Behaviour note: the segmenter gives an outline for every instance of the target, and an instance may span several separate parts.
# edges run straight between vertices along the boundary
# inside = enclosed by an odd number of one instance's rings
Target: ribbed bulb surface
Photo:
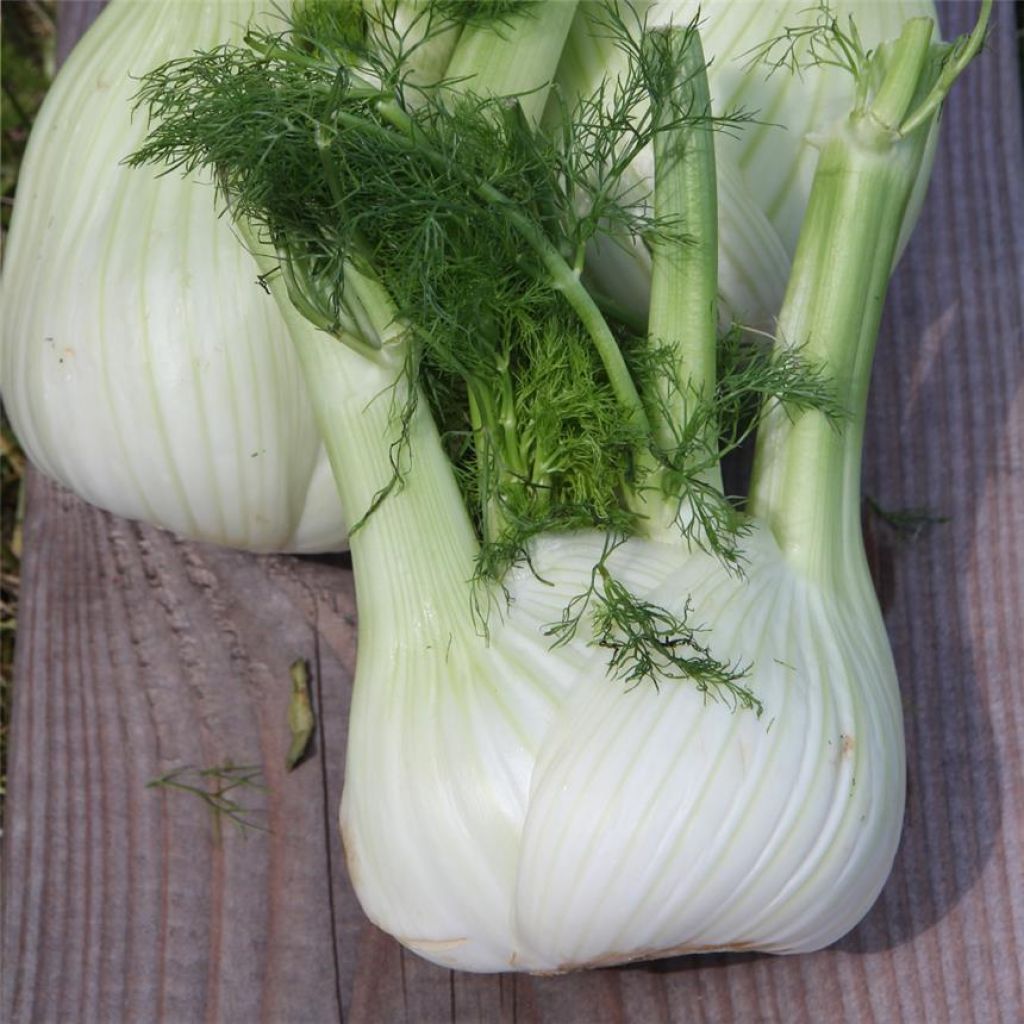
[[[556,971],[687,952],[734,949],[804,952],[830,944],[855,925],[875,900],[892,866],[902,821],[904,782],[902,724],[895,675],[880,615],[866,575],[839,595],[789,569],[770,534],[758,529],[748,540],[746,578],[729,575],[708,557],[633,540],[613,554],[612,569],[635,593],[678,613],[689,596],[692,622],[715,625],[706,637],[714,653],[750,665],[749,685],[765,706],[763,717],[707,699],[685,680],[628,688],[605,674],[606,653],[582,642],[552,652],[543,625],[558,618],[564,599],[583,588],[600,550],[598,539],[584,535],[544,540],[534,555],[539,579],[524,571],[513,581],[508,615],[491,629],[489,642],[455,631],[441,650],[421,632],[368,630],[361,656],[341,822],[356,889],[371,919],[415,951],[444,966],[480,971]]]

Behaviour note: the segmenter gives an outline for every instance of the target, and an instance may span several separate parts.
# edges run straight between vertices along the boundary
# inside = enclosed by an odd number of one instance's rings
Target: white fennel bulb
[[[524,571],[511,583],[512,611],[483,647],[464,615],[383,627],[376,612],[394,593],[368,600],[341,822],[352,879],[370,919],[428,960],[461,970],[557,972],[636,959],[722,949],[800,952],[819,949],[845,934],[871,907],[890,871],[902,825],[904,768],[898,688],[880,615],[863,565],[841,593],[792,569],[767,531],[759,530],[747,543],[748,578],[726,574],[708,555],[684,559],[671,547],[630,540],[612,558],[613,571],[634,591],[671,610],[688,600],[701,621],[714,622],[714,647],[752,665],[748,683],[765,706],[761,718],[708,699],[691,686],[610,686],[603,654],[579,645],[551,652],[542,628],[559,614],[558,603],[584,586],[602,542],[588,535],[553,538],[534,549],[534,568],[554,589]]]
[[[345,528],[333,483],[280,313],[257,284],[258,268],[212,203],[208,186],[173,175],[134,171],[120,163],[145,138],[145,118],[131,114],[138,75],[175,55],[240,37],[242,25],[276,7],[270,3],[149,3],[114,0],[76,48],[54,83],[36,123],[24,162],[5,260],[1,373],[4,405],[28,457],[44,472],[92,503],[126,517],[148,521],[193,538],[257,550],[328,550],[344,544]]]
[[[554,972],[708,950],[814,951],[840,938],[868,912],[890,872],[903,821],[905,770],[900,696],[886,633],[864,557],[859,520],[860,451],[868,376],[886,283],[927,147],[927,126],[911,100],[934,73],[928,22],[917,20],[869,67],[902,80],[902,89],[882,88],[829,131],[781,318],[780,336],[805,347],[834,374],[851,421],[841,428],[819,409],[796,415],[776,406],[762,425],[739,573],[711,553],[655,528],[655,541],[632,538],[604,557],[608,538],[589,534],[550,535],[531,544],[528,564],[505,579],[509,609],[482,644],[467,611],[452,600],[471,571],[472,534],[441,576],[417,540],[451,533],[435,515],[453,502],[429,490],[440,475],[414,439],[407,488],[374,515],[354,541],[355,570],[390,557],[416,560],[416,615],[391,615],[398,599],[394,578],[359,583],[364,628],[341,823],[356,889],[371,919],[416,952],[441,965],[469,970]],[[740,666],[762,712],[755,716],[674,677],[626,688],[608,677],[607,650],[638,620],[623,618],[618,636],[597,630],[594,645],[546,646],[558,606],[586,590],[601,561],[645,608],[709,626],[704,654]],[[663,649],[701,642],[683,633],[662,636]],[[366,504],[374,486],[358,497],[341,484],[346,506]],[[890,125],[920,125],[898,141]]]

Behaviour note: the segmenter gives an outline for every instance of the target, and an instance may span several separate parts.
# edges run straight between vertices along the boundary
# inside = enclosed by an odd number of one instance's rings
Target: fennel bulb
[[[236,37],[249,18],[282,6],[259,2],[159,4],[114,0],[56,80],[32,135],[6,258],[4,337],[0,369],[6,407],[29,458],[43,471],[94,504],[126,517],[142,519],[189,537],[255,550],[329,551],[345,543],[345,526],[297,369],[276,312],[255,283],[257,270],[192,182],[130,174],[119,161],[141,143],[144,125],[129,115],[135,75],[168,57]],[[723,318],[770,326],[779,309],[814,156],[805,139],[850,101],[850,79],[836,68],[809,68],[801,81],[746,66],[743,55],[805,9],[792,2],[704,5],[705,46],[716,109],[745,103],[788,128],[752,126],[718,137],[720,244],[719,287]],[[595,37],[584,3],[568,35],[557,75],[567,95],[588,94],[606,73],[624,71],[623,56],[605,39]],[[650,256],[641,246],[630,260],[605,243],[587,269],[609,293],[641,313],[647,310]],[[932,6],[919,0],[883,4],[848,0],[840,12],[853,11],[867,43],[892,35],[903,18]],[[441,78],[460,30],[457,26],[421,44],[409,58],[418,81]],[[414,37],[430,5],[406,0],[395,9],[397,34]],[[485,44],[482,58],[465,46],[450,73],[467,79],[488,73]],[[687,21],[695,5],[674,0],[654,6],[650,21]],[[641,154],[637,171],[650,187],[650,156]]]
[[[533,548],[534,566],[555,592],[521,570],[509,584],[513,610],[482,649],[468,622],[446,617],[433,625],[381,622],[392,593],[362,596],[360,686],[354,706],[341,824],[353,884],[370,919],[420,955],[445,966],[478,971],[555,971],[715,949],[816,950],[843,936],[871,907],[891,867],[902,824],[904,775],[901,720],[895,676],[870,582],[839,593],[792,570],[767,532],[760,529],[746,547],[748,579],[729,576],[707,556],[683,560],[672,547],[633,539],[616,552],[611,565],[628,587],[674,611],[686,597],[714,627],[715,648],[756,665],[749,682],[765,707],[761,718],[706,699],[688,685],[625,688],[608,683],[604,654],[580,644],[552,653],[539,638],[560,597],[578,592],[600,552],[601,539],[588,534],[544,539]]]
[[[133,162],[213,171],[250,246],[260,254],[301,364],[352,532],[360,642],[341,823],[353,886],[372,920],[431,961],[472,971],[553,971],[708,949],[814,950],[854,926],[884,885],[898,842],[904,800],[904,760],[898,687],[859,532],[859,479],[867,384],[886,286],[939,103],[984,36],[987,2],[975,33],[949,47],[934,43],[930,19],[909,20],[895,39],[869,52],[836,24],[821,28],[820,46],[850,53],[858,87],[849,109],[826,132],[771,357],[717,339],[717,186],[705,63],[695,26],[621,37],[633,56],[611,113],[597,97],[574,109],[569,134],[551,144],[516,102],[408,87],[401,51],[371,49],[355,57],[344,28],[247,40],[247,46],[176,59],[147,76],[142,93],[154,126]],[[583,286],[587,245],[609,223],[652,240],[650,327],[641,337]],[[637,213],[587,174],[594,151],[626,158],[653,143],[654,210]],[[738,510],[723,493],[718,456],[756,428],[758,444],[748,509]],[[509,16],[486,48],[511,92],[535,74],[516,50],[517,18]],[[539,4],[529,18],[561,23],[565,11]]]
[[[2,373],[4,403],[20,441],[34,465],[87,500],[120,515],[148,521],[196,539],[258,550],[326,550],[343,545],[345,529],[333,483],[280,315],[256,285],[258,269],[209,200],[207,187],[175,176],[140,175],[120,163],[145,137],[145,122],[131,114],[137,75],[172,53],[239,38],[243,24],[278,5],[257,2],[144,4],[114,0],[76,48],[54,83],[35,125],[23,167],[5,262]]]

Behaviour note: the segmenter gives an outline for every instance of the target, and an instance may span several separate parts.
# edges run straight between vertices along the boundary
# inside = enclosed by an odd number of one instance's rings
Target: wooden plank
[[[1012,5],[1002,3],[988,50],[950,99],[936,172],[924,216],[892,289],[875,378],[865,460],[865,490],[887,507],[927,506],[951,517],[910,544],[870,517],[868,540],[905,695],[909,768],[909,812],[894,875],[868,919],[834,948],[808,956],[715,955],[553,978],[459,975],[425,964],[365,922],[348,884],[336,830],[355,639],[351,573],[341,561],[249,556],[185,542],[94,510],[34,474],[30,480],[4,852],[3,1019],[11,1022],[134,1021],[579,1022],[1013,1022],[1024,1019],[1024,795],[1020,669],[1024,662],[1024,194],[1020,96]],[[267,832],[214,829],[207,809],[191,794],[145,786],[176,766],[259,764],[267,790],[240,793]],[[313,664],[318,727],[312,759],[286,775],[288,664],[298,656]],[[947,3],[941,11],[947,34],[967,28],[976,6]],[[79,31],[96,4],[69,4],[61,11]]]
[[[23,580],[31,599],[22,618],[11,761],[11,813],[6,840],[5,963],[9,1019],[249,1020],[290,1018],[289,1007],[307,1008],[315,1020],[338,1014],[341,954],[354,944],[336,929],[335,912],[356,917],[334,837],[353,649],[354,606],[350,573],[344,568],[284,558],[261,559],[182,543],[168,534],[105,516],[35,476],[31,480]],[[228,763],[259,766],[266,790],[238,792],[252,822],[269,832],[219,827],[200,800],[186,792],[146,788],[147,782],[181,766],[207,767]],[[286,774],[288,665],[303,656],[313,665],[319,730],[312,759]]]

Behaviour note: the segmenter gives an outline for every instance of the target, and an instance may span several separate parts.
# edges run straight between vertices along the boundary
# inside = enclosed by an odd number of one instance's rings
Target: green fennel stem
[[[420,396],[407,423],[402,423],[402,411],[409,397],[405,368],[406,346],[401,342],[385,347],[371,362],[333,337],[309,329],[287,302],[275,280],[271,286],[290,330],[316,420],[329,458],[347,522],[363,521],[349,539],[356,574],[361,636],[380,630],[386,634],[399,621],[426,646],[444,646],[453,632],[469,637],[475,632],[469,586],[478,550],[476,535],[425,400]],[[381,502],[377,499],[393,484],[393,458],[401,459],[402,480]]]
[[[256,260],[287,327],[297,355],[317,426],[328,456],[346,523],[359,524],[348,538],[356,575],[362,634],[378,628],[386,634],[393,622],[406,622],[425,645],[443,646],[460,628],[467,637],[477,632],[468,582],[473,575],[480,546],[424,396],[417,395],[411,417],[403,423],[403,413],[410,399],[408,371],[410,335],[396,319],[396,312],[381,284],[346,262],[346,295],[355,307],[365,338],[312,330],[304,312],[294,304],[287,278],[273,272],[278,265],[248,222],[236,221],[239,234]],[[395,459],[403,471],[396,487]],[[382,613],[389,621],[374,625]]]
[[[844,122],[822,148],[779,325],[782,343],[800,346],[808,359],[822,363],[832,375],[848,420],[838,429],[820,412],[811,410],[791,416],[784,408],[770,411],[759,433],[750,498],[750,513],[767,522],[791,563],[820,580],[842,571],[845,558],[863,558],[859,513],[861,454],[870,371],[888,283],[905,210],[919,170],[928,131],[927,124],[903,138],[897,129],[915,99],[928,89],[937,66],[930,48],[931,21],[910,21],[888,55],[887,73],[873,103]]]
[[[669,349],[671,372],[658,375],[655,395],[647,401],[654,427],[654,440],[664,456],[670,457],[695,406],[711,399],[716,383],[718,237],[716,173],[710,97],[703,50],[698,32],[692,27],[659,32],[648,39],[649,45],[665,45],[679,48],[676,97],[661,113],[659,125],[673,121],[682,110],[695,120],[684,130],[659,131],[654,140],[654,203],[656,220],[677,225],[672,238],[651,238],[652,273],[648,331],[648,344]],[[665,469],[659,472],[653,487],[667,496],[667,521],[653,520],[648,535],[678,540],[677,511]],[[701,473],[705,483],[720,493],[723,489],[718,462]],[[716,448],[714,437],[707,437],[707,448],[712,454]],[[692,464],[676,467],[692,470]]]
[[[354,521],[365,517],[349,540],[356,575],[361,635],[370,635],[375,628],[388,631],[399,621],[426,645],[446,645],[452,632],[470,637],[475,631],[470,586],[479,545],[426,402],[420,397],[409,422],[403,427],[399,413],[408,397],[400,363],[392,367],[371,364],[331,338],[299,328],[292,334],[346,516]],[[393,481],[392,457],[397,455],[402,461],[402,481],[366,516],[378,497]],[[383,614],[387,622],[374,623]]]
[[[902,134],[909,135],[927,121],[931,121],[955,81],[982,48],[986,37],[993,0],[982,0],[977,22],[969,35],[957,41],[952,52],[944,63],[938,78],[928,95],[901,125]]]

